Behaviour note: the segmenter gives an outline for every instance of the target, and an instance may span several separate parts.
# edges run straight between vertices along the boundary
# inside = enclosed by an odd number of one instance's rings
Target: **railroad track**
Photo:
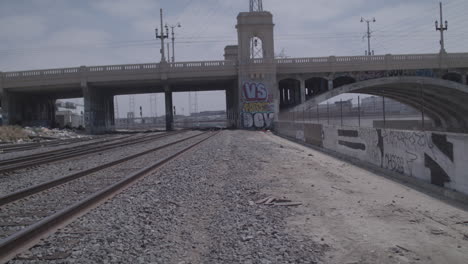
[[[74,138],[72,139],[63,139],[65,140],[56,139],[49,141],[40,142],[28,143],[16,144],[0,145],[0,153],[6,153],[17,152],[21,151],[32,150],[45,147],[53,147],[88,141],[93,140],[92,138]]]
[[[219,133],[210,131],[187,137],[150,150],[146,151],[72,175],[23,190],[0,198],[0,263],[6,262],[22,251],[32,246],[45,236],[64,226],[103,202],[111,198],[135,182],[172,160]],[[146,159],[150,158],[153,162],[155,158],[150,156],[157,154],[157,160],[149,165]]]
[[[0,161],[0,173],[4,173],[49,163],[57,161],[61,161],[102,151],[111,150],[117,148],[146,142],[162,138],[184,132],[185,131],[176,131],[178,132],[173,132],[155,135],[151,135],[135,138],[130,138],[126,137],[122,140],[115,140],[107,141],[101,144],[91,143],[65,149],[49,151],[31,155],[14,158]]]

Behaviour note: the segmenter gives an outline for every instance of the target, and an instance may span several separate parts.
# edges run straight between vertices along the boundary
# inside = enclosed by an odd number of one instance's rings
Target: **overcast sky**
[[[65,67],[156,62],[160,60],[159,42],[154,39],[154,28],[159,25],[159,8],[164,8],[166,16],[165,21],[170,24],[182,23],[182,28],[176,28],[176,61],[222,60],[225,45],[236,44],[237,37],[235,27],[237,13],[248,10],[249,0],[18,0],[0,0],[0,71],[10,71]],[[373,36],[372,45],[376,54],[424,53],[435,53],[439,51],[439,36],[434,27],[434,21],[439,18],[438,0],[263,0],[264,9],[273,13],[275,24],[275,45],[277,54],[281,52],[291,57],[311,57],[337,55],[363,55],[368,41],[362,40],[367,26],[359,21],[362,16],[369,19],[375,17],[377,22],[372,24]],[[449,29],[446,35],[446,48],[448,52],[467,52],[468,26],[466,13],[468,0],[444,0],[444,16],[449,22]],[[211,110],[224,108],[224,91],[199,95],[199,110]],[[188,96],[175,94],[175,104],[180,109],[188,110]],[[145,113],[149,113],[149,96],[136,96],[136,106],[143,105]],[[121,117],[128,109],[128,98],[119,96],[119,110]],[[158,112],[162,115],[163,97],[159,96]]]

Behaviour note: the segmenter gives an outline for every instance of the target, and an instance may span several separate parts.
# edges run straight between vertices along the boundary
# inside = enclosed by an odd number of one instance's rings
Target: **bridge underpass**
[[[311,98],[301,105],[297,105],[287,111],[299,112],[303,111],[307,112],[317,107],[317,105],[336,96],[349,93],[372,95],[383,97],[390,98],[419,110],[429,117],[435,122],[436,130],[452,132],[464,133],[468,132],[468,107],[465,102],[468,100],[468,86],[449,80],[424,77],[416,77],[406,76],[404,77],[386,77],[358,82],[352,81],[350,77],[347,77],[347,81],[333,82],[341,85],[326,92],[322,92]]]

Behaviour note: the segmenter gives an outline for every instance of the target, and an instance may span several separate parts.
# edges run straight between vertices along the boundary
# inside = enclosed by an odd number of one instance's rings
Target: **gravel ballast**
[[[256,205],[253,201],[264,197],[262,188],[270,184],[269,180],[260,180],[257,176],[268,163],[259,162],[258,158],[264,151],[268,151],[269,145],[259,145],[252,148],[252,142],[245,141],[241,132],[226,131],[184,154],[182,158],[172,161],[161,169],[53,235],[35,247],[17,257],[12,263],[40,263],[46,260],[50,263],[317,263],[327,247],[316,243],[304,235],[292,235],[287,232],[286,218],[294,214],[293,208]]]
[[[15,191],[26,188],[81,171],[131,155],[147,150],[200,133],[195,131],[189,131],[166,137],[132,145],[81,156],[70,159],[24,169],[0,174],[0,180],[2,183],[0,186],[0,196],[2,196]]]

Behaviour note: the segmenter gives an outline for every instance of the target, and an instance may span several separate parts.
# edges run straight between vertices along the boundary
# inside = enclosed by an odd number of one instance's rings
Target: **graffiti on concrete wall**
[[[384,169],[400,174],[416,177],[430,182],[433,184],[444,187],[448,183],[452,181],[450,175],[454,174],[454,147],[445,134],[439,134],[434,132],[385,130],[381,129],[368,128],[350,129],[341,129],[333,127],[331,128],[324,128],[324,134],[329,136],[324,145],[327,148],[331,148],[337,151],[369,162]]]
[[[382,167],[398,173],[417,177],[426,180],[430,180],[431,183],[442,187],[447,183],[452,182],[448,174],[452,174],[454,163],[453,143],[447,141],[447,135],[439,134],[432,132],[427,132],[417,131],[413,132],[405,131],[382,130],[382,138],[384,146],[384,157]]]
[[[269,88],[266,87],[266,85],[260,82],[245,82],[242,87],[242,123],[244,128],[267,129],[272,127],[274,119],[274,111],[273,96]]]
[[[369,163],[395,173],[419,179],[437,186],[443,187],[468,194],[468,178],[466,173],[468,161],[466,154],[466,145],[468,141],[468,136],[460,134],[449,134],[441,132],[419,131],[408,131],[368,128],[345,128],[322,125],[322,140],[319,142],[323,148]],[[304,134],[305,139],[317,137],[315,130],[297,127],[291,127],[292,122],[280,122],[278,128],[279,134],[284,134],[284,129],[292,137]],[[313,136],[309,135],[313,131]]]
[[[345,77],[349,77],[354,78],[357,82],[388,77],[414,76],[421,77],[428,77],[433,78],[437,76],[432,69],[420,69],[418,70],[400,70],[378,71],[369,71],[341,73],[336,73],[332,78]]]

